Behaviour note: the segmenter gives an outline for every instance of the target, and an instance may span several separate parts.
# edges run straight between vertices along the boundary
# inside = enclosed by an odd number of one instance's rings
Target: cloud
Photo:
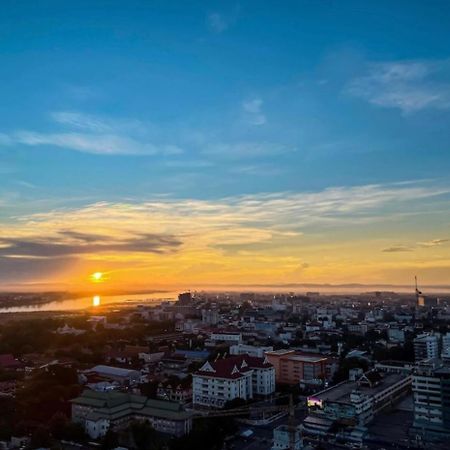
[[[152,134],[154,130],[139,121],[127,119],[108,118],[71,111],[58,111],[50,114],[53,121],[64,128],[64,130],[55,132],[41,132],[26,130],[17,131],[13,133],[0,135],[0,143],[7,145],[18,144],[35,147],[48,146],[86,153],[101,155],[178,155],[184,152],[178,145],[158,141]]]
[[[123,252],[152,253],[161,254],[176,250],[180,247],[181,241],[173,236],[169,235],[142,234],[125,239],[114,239],[110,237],[80,233],[73,231],[58,233],[54,236],[22,238],[0,238],[0,257],[21,258],[21,257],[34,258],[53,258],[78,256],[84,254],[96,254],[108,252]],[[69,239],[64,240],[64,236]]]
[[[272,165],[266,164],[268,165],[263,165],[259,164],[259,165],[239,165],[231,169],[231,172],[244,175],[253,176],[265,176],[263,177],[280,175],[283,171],[279,168]]]
[[[418,242],[414,245],[401,245],[389,247],[382,250],[382,252],[386,252],[390,253],[408,251],[413,251],[419,248],[430,248],[443,245],[450,241],[449,239],[433,239],[433,240],[422,242]]]
[[[450,240],[448,239],[435,239],[428,241],[424,242],[420,242],[419,241],[418,246],[423,247],[433,247],[440,246],[449,242]]]
[[[401,245],[397,245],[399,246],[393,246],[382,249],[382,252],[389,253],[408,252],[409,252],[413,251],[413,248],[407,246]]]
[[[13,140],[17,143],[29,146],[51,146],[68,149],[80,152],[102,155],[154,155],[158,154],[169,155],[177,155],[183,152],[182,149],[175,145],[158,145],[150,143],[141,142],[129,137],[112,134],[96,134],[72,132],[70,133],[42,133],[26,131],[21,131],[13,134]]]
[[[145,270],[161,279],[168,276],[172,281],[194,265],[220,261],[227,269],[219,273],[222,281],[264,276],[273,279],[281,279],[299,272],[299,260],[309,256],[300,251],[310,233],[318,237],[351,227],[359,229],[368,224],[386,220],[404,211],[411,211],[411,201],[416,205],[421,198],[430,203],[432,198],[450,193],[449,189],[411,183],[404,184],[370,185],[331,188],[314,192],[284,192],[238,196],[212,200],[155,198],[140,202],[99,202],[82,207],[58,209],[17,217],[10,222],[0,224],[0,266],[3,271],[0,278],[14,279],[14,267],[22,275],[29,265],[32,281],[41,280],[49,272],[57,273],[64,266],[68,272],[85,273],[99,267],[130,272]],[[312,260],[310,267],[302,267],[310,277],[316,276],[319,269]],[[190,273],[190,280],[204,280],[202,273]],[[40,279],[38,268],[41,260],[45,271]],[[61,267],[47,262],[61,259]]]
[[[175,240],[196,245],[200,243],[205,246],[220,244],[253,243],[266,241],[281,234],[291,237],[302,228],[310,226],[336,226],[371,222],[395,214],[404,209],[409,210],[410,202],[450,193],[448,189],[414,185],[368,185],[349,187],[335,187],[316,192],[256,194],[211,200],[157,198],[139,203],[116,203],[100,202],[79,209],[59,210],[20,217],[14,226],[0,226],[0,234],[3,238],[3,243],[20,249],[19,241],[31,246],[39,244],[43,238],[45,244],[55,243],[55,252],[71,252],[73,246],[86,246],[86,251],[111,250],[142,251],[141,245],[150,244],[148,252],[166,244],[176,246]],[[394,212],[389,212],[389,206],[395,206]],[[68,245],[66,249],[58,245]]]
[[[348,94],[365,100],[374,105],[381,107],[399,109],[404,115],[426,109],[432,109],[445,110],[450,108],[450,96],[449,61],[432,62],[418,61],[400,61],[398,62],[386,62],[369,64],[365,75],[353,79],[347,86],[345,90]]]
[[[140,121],[132,119],[121,119],[105,117],[73,111],[55,111],[50,114],[51,119],[59,124],[82,130],[100,133],[113,133],[118,131],[125,132],[145,132],[147,128],[145,124]]]
[[[268,121],[265,115],[262,111],[263,102],[261,98],[254,98],[243,102],[242,107],[245,115],[246,121],[252,125],[256,125],[259,126],[264,124]]]

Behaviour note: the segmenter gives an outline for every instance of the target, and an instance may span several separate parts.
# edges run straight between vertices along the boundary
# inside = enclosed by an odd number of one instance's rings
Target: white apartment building
[[[442,347],[441,358],[446,361],[450,361],[450,333],[446,333],[442,338]]]
[[[242,334],[237,332],[223,332],[217,331],[219,332],[212,332],[210,336],[210,340],[214,342],[224,342],[232,344],[238,344],[242,343]]]
[[[254,394],[261,395],[271,395],[275,390],[275,368],[264,358],[257,358],[246,355],[239,355],[230,357],[212,362],[206,362],[198,371],[193,374],[193,402],[194,406],[210,407],[215,408],[222,408],[226,402],[238,398],[246,400],[253,398]]]
[[[439,357],[439,340],[437,335],[424,333],[425,334],[418,335],[414,340],[414,345],[415,361],[420,361],[426,359],[433,359]]]
[[[273,346],[255,346],[244,344],[237,344],[230,347],[229,351],[231,355],[244,355],[246,354],[253,357],[263,358],[266,352],[273,351]]]
[[[448,399],[450,398],[450,368],[444,365],[441,360],[433,359],[435,360],[421,361],[416,367],[413,377],[414,413],[413,431],[425,438],[430,439],[447,440],[450,436],[450,420]]]

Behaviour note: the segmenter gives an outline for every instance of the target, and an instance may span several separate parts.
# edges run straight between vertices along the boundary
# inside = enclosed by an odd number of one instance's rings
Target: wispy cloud
[[[450,242],[450,240],[448,239],[434,239],[432,240],[423,242],[419,242],[418,245],[418,246],[427,248],[430,247],[434,247],[443,245],[449,242]]]
[[[100,202],[77,208],[54,209],[48,212],[16,217],[13,222],[0,224],[0,268],[8,277],[15,270],[23,274],[29,269],[35,279],[39,279],[39,261],[46,273],[74,265],[96,267],[100,264],[109,267],[127,267],[127,271],[140,270],[153,270],[160,277],[172,272],[174,280],[181,273],[188,271],[191,277],[202,278],[202,274],[189,272],[191,267],[219,260],[226,266],[220,273],[221,279],[249,276],[292,277],[299,275],[299,252],[310,233],[324,235],[353,227],[360,229],[368,224],[386,220],[404,210],[409,210],[411,202],[425,199],[428,203],[435,197],[450,193],[450,189],[417,184],[390,184],[331,188],[315,192],[284,192],[240,196],[211,200],[156,198],[147,201],[114,203]],[[407,251],[403,245],[386,251]],[[56,259],[61,259],[61,267],[48,262]],[[308,266],[307,271],[312,277],[316,269]],[[278,251],[284,247],[288,252]]]
[[[136,120],[107,118],[76,112],[61,111],[51,113],[52,120],[65,129],[54,132],[41,132],[26,130],[21,130],[8,134],[0,134],[0,141],[7,145],[19,144],[29,146],[47,146],[100,155],[178,155],[184,152],[177,144],[161,142],[156,140],[152,141],[152,130],[147,129],[144,124]]]
[[[15,258],[19,257],[38,258],[72,257],[84,254],[97,254],[109,252],[164,253],[175,250],[182,244],[179,240],[170,235],[142,234],[124,239],[116,239],[106,236],[79,233],[72,231],[67,233],[61,232],[57,232],[54,236],[22,238],[0,238],[0,257],[6,257]]]
[[[413,251],[413,248],[403,245],[396,245],[398,246],[393,246],[382,249],[382,252],[389,253],[409,252]]]
[[[392,253],[399,252],[409,252],[414,251],[421,248],[431,248],[443,245],[450,242],[450,239],[433,239],[428,241],[423,242],[419,242],[409,245],[398,245],[389,247],[382,249],[382,252]]]
[[[75,111],[55,111],[50,114],[50,117],[56,122],[63,125],[82,130],[100,133],[111,133],[119,131],[129,131],[145,132],[147,127],[143,122],[133,119],[119,119],[83,113]]]
[[[101,241],[101,236],[110,236],[118,242],[130,245],[130,230],[134,230],[131,236],[159,236],[164,229],[164,234],[196,245],[201,242],[205,244],[227,243],[265,241],[275,235],[297,232],[304,227],[331,224],[335,226],[362,223],[388,216],[389,212],[379,210],[394,204],[398,210],[412,200],[426,199],[448,193],[450,189],[405,185],[367,185],[351,187],[336,187],[317,192],[291,193],[287,192],[230,197],[213,201],[189,199],[185,200],[161,199],[139,203],[98,203],[79,209],[56,211],[21,217],[13,227],[0,226],[0,234],[4,239],[19,239],[36,241],[50,234],[58,245],[62,238],[90,243],[94,240]],[[95,228],[99,236],[91,234]]]
[[[12,137],[13,141],[20,144],[31,146],[50,146],[68,149],[81,152],[102,155],[154,155],[158,154],[173,155],[177,155],[183,152],[178,146],[165,144],[159,145],[142,142],[130,137],[111,134],[95,134],[75,132],[67,133],[43,133],[27,131],[18,131]]]
[[[264,125],[267,121],[266,115],[262,111],[263,102],[261,98],[257,97],[243,102],[242,106],[245,116],[246,121],[252,125],[258,125],[256,126]]]
[[[448,61],[436,61],[432,62],[420,61],[396,61],[369,64],[365,74],[352,80],[346,88],[346,92],[353,96],[361,98],[376,106],[387,108],[393,108],[401,110],[403,114],[413,113],[425,109],[450,109],[450,65]]]

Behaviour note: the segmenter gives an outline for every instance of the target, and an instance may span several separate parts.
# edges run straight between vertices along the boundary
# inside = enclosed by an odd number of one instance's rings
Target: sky
[[[415,274],[423,285],[450,285],[450,3],[446,1],[382,0],[361,2],[348,0],[248,1],[136,1],[40,1],[2,0],[0,11],[0,289],[89,289],[95,280],[95,289],[195,288],[209,286],[315,283],[413,284]],[[98,271],[104,275],[96,281],[91,275]]]

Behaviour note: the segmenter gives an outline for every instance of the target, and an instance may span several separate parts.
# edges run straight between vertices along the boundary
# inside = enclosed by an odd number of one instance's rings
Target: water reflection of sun
[[[95,307],[100,306],[101,300],[100,296],[99,295],[95,295],[92,300],[92,305]]]

